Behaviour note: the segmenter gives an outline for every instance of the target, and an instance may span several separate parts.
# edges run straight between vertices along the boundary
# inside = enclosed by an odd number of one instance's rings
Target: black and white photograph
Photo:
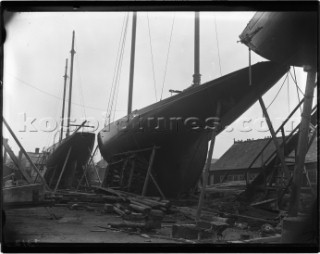
[[[133,251],[135,246],[146,248],[160,247],[188,249],[195,253],[205,246],[210,253],[218,246],[220,251],[235,250],[242,247],[269,250],[284,247],[319,251],[318,164],[318,115],[317,106],[319,11],[317,3],[300,4],[279,8],[248,8],[245,4],[229,5],[173,5],[156,2],[156,6],[144,5],[80,5],[16,5],[5,2],[2,7],[2,99],[2,251],[36,252],[38,246],[44,252],[58,251],[59,245],[69,248],[85,246],[79,252],[104,252],[117,251],[117,246],[126,252]]]

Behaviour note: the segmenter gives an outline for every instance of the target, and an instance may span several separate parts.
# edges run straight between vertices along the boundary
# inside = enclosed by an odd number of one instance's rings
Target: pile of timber
[[[207,186],[206,189],[206,193],[227,193],[238,194],[244,191],[246,187],[246,182],[244,181],[231,181],[233,182],[218,183],[211,186]]]
[[[118,161],[110,164],[104,180],[104,186],[108,186],[110,188],[115,188],[123,190],[130,191],[130,193],[141,193],[143,187],[147,172],[147,166],[138,161],[133,165],[133,161],[126,159],[122,159]]]
[[[171,209],[171,204],[169,200],[163,200],[158,197],[146,197],[109,188],[94,187],[94,192],[86,193],[88,192],[62,191],[56,192],[53,198],[55,199],[56,206],[66,206],[72,209],[85,209],[88,211],[93,211],[98,210],[103,213],[107,214],[110,213],[119,215],[124,220],[119,223],[110,223],[110,226],[114,228],[124,227],[129,228],[141,228],[148,229],[161,228],[161,222],[165,215],[173,212]]]

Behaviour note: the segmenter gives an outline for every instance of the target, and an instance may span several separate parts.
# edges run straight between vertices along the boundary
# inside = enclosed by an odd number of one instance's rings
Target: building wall
[[[221,183],[225,177],[226,173],[229,172],[229,173],[226,180],[224,182],[236,181],[240,181],[245,180],[245,174],[246,170],[224,170],[222,171],[218,171],[214,172],[214,171],[209,172],[209,176],[208,185],[217,184],[217,183]],[[258,174],[260,171],[260,169],[252,169],[248,174],[249,178],[249,182],[253,180]]]

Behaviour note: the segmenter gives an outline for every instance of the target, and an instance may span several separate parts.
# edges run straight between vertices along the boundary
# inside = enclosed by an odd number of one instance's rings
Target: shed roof
[[[245,169],[249,167],[253,160],[261,151],[270,139],[269,137],[264,139],[251,140],[241,141],[237,141],[222,155],[218,161],[211,166],[210,170],[226,170]],[[268,159],[270,155],[276,151],[276,149],[273,142],[270,142],[266,148],[263,152],[251,167],[253,169],[261,168],[264,161]],[[282,137],[277,137],[279,143],[280,145],[282,141]]]

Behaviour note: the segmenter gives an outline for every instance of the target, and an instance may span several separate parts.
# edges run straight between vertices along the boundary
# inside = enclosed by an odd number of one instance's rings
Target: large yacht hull
[[[87,162],[89,158],[92,151],[95,139],[95,133],[87,133],[77,132],[50,147],[48,150],[49,154],[46,164],[47,169],[44,175],[44,177],[51,188],[55,188],[60,175],[67,157],[70,147],[71,149],[70,154],[64,171],[61,177],[61,181],[58,187],[63,189],[68,188],[76,187],[83,173],[83,167]]]
[[[106,126],[98,135],[98,143],[101,154],[107,162],[111,162],[114,156],[120,153],[151,147],[155,145],[159,147],[156,152],[152,170],[158,184],[166,196],[173,197],[188,190],[195,185],[201,174],[205,163],[210,136],[212,131],[213,123],[217,116],[217,107],[220,108],[219,118],[222,127],[230,124],[235,120],[257,101],[258,97],[262,95],[270,88],[288,71],[288,67],[269,62],[263,62],[251,66],[251,85],[249,81],[249,68],[245,68],[199,86],[190,87],[181,93],[136,111],[125,117]],[[152,182],[148,186],[148,194],[154,194],[156,190]],[[150,153],[145,153],[146,160],[149,160]]]
[[[288,65],[300,66],[300,67],[308,65],[316,68],[317,59],[318,55],[317,51],[318,43],[317,36],[319,29],[318,27],[317,12],[257,12],[240,35],[241,42],[247,46],[252,50],[266,59]]]

